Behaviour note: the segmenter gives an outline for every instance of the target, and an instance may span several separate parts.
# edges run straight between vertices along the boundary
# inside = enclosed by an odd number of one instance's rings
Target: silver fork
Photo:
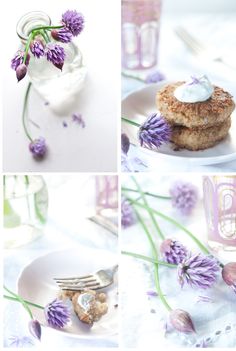
[[[110,285],[114,282],[114,275],[118,268],[118,265],[116,265],[108,269],[106,269],[100,270],[93,274],[90,274],[82,276],[75,277],[57,278],[53,278],[61,289],[63,290],[82,291],[88,289],[95,290],[104,288]]]
[[[176,26],[178,27],[175,27],[175,32],[180,39],[190,48],[195,55],[201,55],[203,56],[207,59],[211,61],[219,62],[231,68],[235,69],[236,67],[231,62],[229,63],[227,62],[227,58],[220,55],[215,51],[211,49],[209,49],[200,42],[187,31],[187,30],[180,26]]]

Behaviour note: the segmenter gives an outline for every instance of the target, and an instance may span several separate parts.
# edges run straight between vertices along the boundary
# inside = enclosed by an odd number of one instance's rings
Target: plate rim
[[[62,331],[58,329],[50,327],[46,325],[41,324],[41,327],[51,331],[53,333],[59,333],[61,336],[68,337],[76,339],[91,340],[97,340],[95,339],[103,340],[101,339],[111,340],[117,344],[118,344],[118,340],[117,340],[119,333],[119,322],[118,320],[117,327],[117,331],[102,335],[99,335],[93,336],[89,334],[80,334],[82,335],[74,334],[70,333],[66,331]],[[88,246],[84,245],[77,244],[76,248],[73,247],[69,248],[52,250],[48,252],[44,253],[41,254],[22,267],[18,275],[16,284],[17,290],[18,295],[19,293],[19,285],[25,270],[31,266],[31,264],[43,258],[43,257],[50,256],[50,254],[63,252],[67,251],[76,250],[78,249],[78,246],[87,250],[107,252],[110,254],[114,254],[116,256],[117,254],[101,248],[92,248]]]
[[[184,161],[189,163],[189,165],[199,166],[203,166],[224,163],[229,162],[235,160],[236,160],[236,152],[231,153],[227,155],[215,156],[203,157],[205,158],[199,157],[185,157],[177,155],[172,155],[155,152],[144,147],[139,147],[143,153],[144,152],[150,156],[157,155],[163,159],[165,158],[166,159],[178,161]],[[143,86],[133,91],[128,92],[122,99],[121,104],[121,113],[122,111],[124,102],[131,96],[141,92],[148,89],[156,87],[159,89],[163,86],[172,82],[174,82],[170,80],[164,80],[156,83],[152,83],[145,86]],[[131,144],[137,148],[137,145],[136,145],[132,143]],[[121,119],[121,127],[122,125],[123,121]],[[158,156],[153,156],[156,157]]]

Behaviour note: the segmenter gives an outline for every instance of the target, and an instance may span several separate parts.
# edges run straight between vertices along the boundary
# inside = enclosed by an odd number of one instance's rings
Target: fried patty
[[[203,128],[189,128],[181,126],[173,126],[172,129],[171,141],[178,147],[183,148],[194,151],[206,149],[212,147],[227,136],[229,130],[231,125],[231,119],[229,116],[224,122],[215,126],[207,128],[201,129]]]
[[[172,125],[178,125],[190,128],[205,128],[214,127],[221,124],[226,121],[233,111],[235,107],[235,105],[231,95],[220,87],[214,86],[214,91],[211,97],[207,100],[203,102],[189,103],[179,102],[174,95],[174,89],[186,82],[179,82],[167,85],[158,91],[156,99],[158,109],[163,115],[168,122]]]

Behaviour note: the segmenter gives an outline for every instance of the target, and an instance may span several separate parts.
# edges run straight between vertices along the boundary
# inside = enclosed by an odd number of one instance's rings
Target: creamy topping
[[[84,293],[80,295],[79,296],[77,300],[77,303],[83,308],[85,312],[88,312],[89,311],[91,306],[91,302],[94,300],[94,296],[92,294],[86,293]]]
[[[198,78],[194,77],[191,77],[191,80],[176,88],[174,92],[174,97],[181,102],[192,103],[205,101],[210,98],[213,93],[214,89],[211,83],[206,75],[204,75]]]

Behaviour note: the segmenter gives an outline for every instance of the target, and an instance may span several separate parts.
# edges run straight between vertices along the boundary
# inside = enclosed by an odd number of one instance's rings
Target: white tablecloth
[[[174,81],[188,79],[190,75],[196,75],[207,74],[211,81],[227,90],[236,98],[236,86],[235,84],[236,70],[232,70],[219,63],[207,62],[195,56],[188,50],[183,42],[178,38],[174,32],[175,26],[180,25],[185,28],[194,36],[207,46],[217,49],[219,53],[224,53],[228,52],[232,57],[236,57],[236,12],[230,12],[209,14],[205,13],[186,13],[182,14],[178,12],[174,14],[169,14],[164,12],[161,21],[161,26],[159,52],[159,59],[158,70],[165,75],[167,80]],[[149,167],[145,168],[137,164],[133,165],[133,171],[155,171],[170,172],[186,171],[189,172],[232,172],[236,171],[236,161],[204,166],[190,165],[189,163],[169,161],[162,157],[153,157],[148,155],[139,148],[131,147],[130,158],[139,157]],[[122,78],[123,98],[130,92],[140,88],[146,84],[129,78]]]

